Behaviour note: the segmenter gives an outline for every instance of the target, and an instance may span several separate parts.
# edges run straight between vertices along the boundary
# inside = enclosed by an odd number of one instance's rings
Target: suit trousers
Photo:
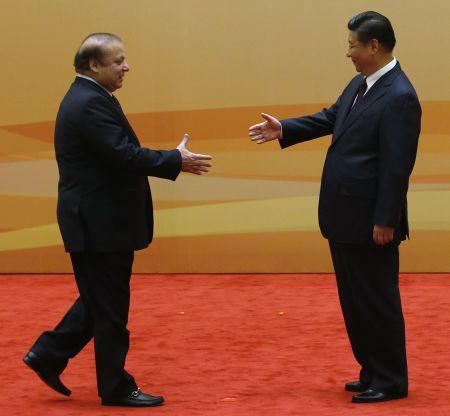
[[[95,357],[98,391],[99,397],[106,398],[127,395],[137,387],[133,377],[125,371],[125,361],[129,346],[129,332],[127,328],[130,298],[130,280],[134,256],[134,252],[107,253],[75,252],[70,254],[77,285],[80,296],[59,323],[53,330],[44,332],[38,339],[31,349],[57,371],[62,372],[67,365],[69,359],[75,357],[92,338],[94,338]]]
[[[402,393],[407,392],[408,386],[407,364],[405,342],[405,325],[402,311],[399,287],[399,258],[398,243],[392,243],[384,245],[368,244],[363,245],[342,243],[329,241],[330,248],[337,281],[338,292],[344,319],[348,335],[355,358],[361,366],[360,381],[371,388]]]

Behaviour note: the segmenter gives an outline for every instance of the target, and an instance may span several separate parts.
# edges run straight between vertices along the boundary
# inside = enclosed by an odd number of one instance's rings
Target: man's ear
[[[378,40],[376,39],[372,39],[369,41],[369,45],[371,50],[371,54],[374,55],[380,50],[380,44]]]
[[[99,65],[98,61],[94,59],[90,59],[89,62],[89,67],[92,72],[97,73],[99,72],[99,68],[98,70]]]

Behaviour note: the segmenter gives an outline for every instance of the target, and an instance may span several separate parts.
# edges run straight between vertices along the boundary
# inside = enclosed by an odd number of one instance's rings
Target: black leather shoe
[[[57,392],[62,394],[66,396],[70,396],[71,392],[60,380],[60,373],[52,369],[32,351],[29,351],[27,355],[23,359],[24,363],[36,373],[41,379],[44,383]]]
[[[405,398],[408,396],[407,392],[395,392],[371,389],[369,389],[361,393],[353,396],[352,401],[354,403],[373,403]]]
[[[359,381],[353,381],[345,384],[345,391],[354,392],[363,392],[367,390],[368,386],[369,385],[364,384]]]
[[[107,406],[114,406],[137,407],[143,407],[158,406],[163,404],[164,400],[163,396],[154,396],[147,394],[143,393],[140,389],[138,389],[127,396],[123,397],[114,398],[102,399],[102,405]]]

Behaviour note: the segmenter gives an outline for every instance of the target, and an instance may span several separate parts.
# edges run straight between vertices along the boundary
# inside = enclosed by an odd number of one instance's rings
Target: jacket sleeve
[[[333,133],[340,101],[340,96],[334,105],[329,108],[325,108],[321,111],[312,115],[281,120],[282,130],[283,137],[279,141],[281,148],[285,148],[292,145],[328,135]]]
[[[374,223],[378,225],[393,227],[397,226],[400,215],[405,203],[409,180],[415,162],[421,125],[421,108],[416,94],[407,93],[396,97],[385,107],[381,122],[379,136],[379,158],[378,191],[376,206],[374,216]]]
[[[83,108],[79,123],[86,146],[103,162],[111,166],[145,176],[153,176],[166,179],[175,180],[180,172],[182,161],[180,152],[176,149],[168,151],[162,150],[155,151],[150,149],[141,147],[130,140],[123,126],[118,118],[117,112],[113,106],[106,97],[98,96],[89,100]]]

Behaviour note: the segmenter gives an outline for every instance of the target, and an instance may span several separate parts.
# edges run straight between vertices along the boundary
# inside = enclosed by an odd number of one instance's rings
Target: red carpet
[[[357,368],[350,350],[339,308],[334,278],[330,275],[205,275],[135,276],[132,281],[132,305],[129,328],[133,337],[126,367],[134,375],[142,390],[166,396],[166,404],[161,408],[143,409],[109,408],[99,406],[96,390],[92,343],[70,363],[62,379],[73,391],[71,398],[60,397],[47,388],[20,360],[40,332],[54,325],[77,295],[72,276],[0,276],[0,316],[2,325],[1,348],[0,395],[2,415],[124,415],[219,416],[346,415],[407,416],[450,415],[449,327],[450,275],[442,275],[402,275],[401,285],[407,332],[410,373],[410,397],[405,400],[368,405],[350,404],[351,394],[343,391],[344,382],[356,378]]]

